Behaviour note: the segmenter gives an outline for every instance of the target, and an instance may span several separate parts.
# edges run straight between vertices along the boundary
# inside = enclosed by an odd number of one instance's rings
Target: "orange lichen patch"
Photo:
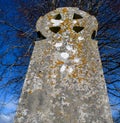
[[[61,41],[62,41],[62,37],[59,37],[58,40]],[[60,29],[59,33],[61,31]]]
[[[27,92],[30,94],[32,94],[32,90],[31,90]]]
[[[85,57],[83,57],[81,58],[82,64],[87,64],[87,61]]]
[[[61,29],[58,33],[61,34],[66,30]]]
[[[84,79],[85,78],[80,78],[79,76],[78,80],[80,80],[77,82],[81,83]]]
[[[74,33],[70,33],[70,38],[73,38],[75,34]]]
[[[78,22],[74,25],[76,26],[80,26],[79,22],[77,21]]]
[[[56,84],[54,82],[50,82],[50,83],[52,86]]]
[[[91,73],[87,71],[86,70],[86,75],[87,77],[91,77]]]
[[[49,20],[53,19],[53,16],[51,15],[47,15],[47,16]]]
[[[61,80],[66,81],[67,81],[67,78],[64,78]]]
[[[52,69],[56,67],[55,64],[54,66],[50,66],[51,69],[52,67]]]
[[[69,67],[70,66],[65,67],[68,69]]]
[[[64,62],[59,60],[57,60],[53,66],[50,66],[50,68],[55,68],[63,64],[64,64]]]
[[[74,68],[79,69],[84,67],[83,64],[79,64],[74,66],[76,67]],[[82,71],[81,72],[82,74]]]
[[[60,65],[64,64],[64,62],[59,60],[55,62],[57,66]]]
[[[68,11],[68,9],[67,8],[63,8],[62,11],[63,13],[67,13]]]
[[[72,76],[74,78],[76,78],[78,76],[77,73],[73,73]]]
[[[39,78],[43,77],[43,75],[40,71],[37,75]]]
[[[52,74],[50,70],[48,73],[48,79],[52,78],[52,76],[51,78]]]
[[[63,24],[68,25],[70,25],[70,21],[68,17],[67,19],[65,19]]]
[[[86,21],[82,21],[82,26],[85,27],[86,23]]]
[[[77,40],[80,35],[78,32],[76,35]]]
[[[96,67],[95,69],[94,64],[92,64],[93,68],[92,66],[92,70],[95,74],[97,72]]]
[[[70,33],[70,38],[75,39],[77,39],[79,35],[74,33]]]
[[[78,70],[77,69],[69,75],[71,78],[78,78]]]
[[[72,60],[75,58],[75,55],[72,55],[68,58]]]
[[[72,32],[72,30],[70,26],[72,25],[68,25],[67,28],[68,31],[71,32]]]
[[[80,58],[82,53],[83,55],[82,51],[83,53],[83,44],[81,43],[76,43],[76,46],[78,50],[78,54],[77,54]]]
[[[44,53],[46,55],[51,51],[49,50],[45,50]]]
[[[82,41],[81,43],[76,43],[77,45],[78,50],[81,50],[83,46],[83,45]]]
[[[67,17],[66,21],[65,19],[64,22],[60,25],[66,27],[67,30],[70,31],[71,31],[71,27],[70,29],[71,23],[70,21]]]

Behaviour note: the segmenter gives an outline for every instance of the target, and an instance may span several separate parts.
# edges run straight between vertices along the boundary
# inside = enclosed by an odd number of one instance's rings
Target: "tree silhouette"
[[[39,17],[44,15],[48,12],[53,10],[59,7],[77,7],[87,12],[96,17],[99,23],[99,27],[98,32],[96,38],[99,42],[99,49],[102,61],[104,73],[108,91],[111,107],[113,114],[113,118],[115,123],[119,123],[120,121],[120,84],[119,86],[120,78],[120,22],[120,10],[119,8],[120,4],[120,0],[112,0],[114,1],[108,0],[41,0],[35,0],[27,1],[29,0],[24,1],[24,0],[19,1],[15,0],[11,0],[6,2],[4,1],[0,1],[0,26],[1,30],[0,35],[0,88],[0,97],[1,101],[0,106],[0,113],[6,112],[5,105],[6,103],[13,102],[17,104],[21,91],[30,59],[31,54],[34,46],[34,42],[38,40],[37,34],[35,30],[35,26],[36,22]],[[9,111],[6,113],[10,113],[13,111]]]

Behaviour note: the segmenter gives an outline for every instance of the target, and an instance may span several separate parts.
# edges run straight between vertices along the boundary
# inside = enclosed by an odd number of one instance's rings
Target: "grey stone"
[[[43,17],[40,17],[37,22],[36,27],[37,31],[40,31],[47,39],[36,42],[26,77],[19,104],[14,123],[113,123],[110,111],[109,101],[108,100],[105,82],[103,74],[102,66],[98,50],[97,41],[90,39],[93,33],[97,32],[98,24],[96,18],[83,11],[82,11],[77,8],[67,7],[69,8],[59,8],[55,10],[50,12]]]

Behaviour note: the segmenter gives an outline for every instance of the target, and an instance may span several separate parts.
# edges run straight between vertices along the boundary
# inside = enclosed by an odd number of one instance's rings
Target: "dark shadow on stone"
[[[37,33],[37,36],[40,40],[45,39],[47,38],[43,36],[39,30]]]
[[[78,33],[79,32],[83,30],[84,28],[85,27],[75,26],[74,25],[73,30]]]
[[[83,17],[81,15],[74,13],[73,19],[82,19]]]
[[[54,27],[50,27],[50,30],[55,33],[59,32],[60,31],[60,27],[58,26]]]
[[[96,31],[93,31],[91,38],[94,39],[95,39],[96,35]]]
[[[56,15],[55,19],[58,20],[62,19],[61,15],[59,14],[57,15]]]

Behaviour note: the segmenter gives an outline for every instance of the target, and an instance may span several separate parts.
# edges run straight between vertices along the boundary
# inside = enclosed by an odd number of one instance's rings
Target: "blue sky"
[[[34,9],[33,10],[29,8],[32,7],[30,6],[38,8],[37,7],[47,12],[47,4],[44,4],[46,0],[43,0],[40,4],[40,0],[28,1],[30,0],[0,0],[0,30],[1,28],[0,35],[0,123],[12,123],[16,109],[19,97],[20,97],[21,91],[23,84],[25,75],[28,67],[33,46],[32,41],[36,39],[35,27],[35,23],[40,15],[43,15],[44,11],[42,14]],[[117,66],[120,62],[120,39],[120,32],[119,34],[120,29],[116,26],[115,19],[119,19],[118,16],[117,3],[119,6],[119,0],[115,0],[117,4],[113,4],[113,8],[112,9],[110,8],[112,3],[109,4],[105,3],[101,6],[96,17],[97,17],[99,24],[99,29],[97,38],[96,38],[99,42],[99,48],[104,67],[105,76],[107,82],[116,80],[118,81],[113,84],[106,85],[110,88],[109,91],[119,96],[118,98],[109,93],[110,103],[120,103],[120,97],[120,93],[118,91],[114,90],[116,86],[120,88],[119,81],[120,83],[120,77],[119,70],[120,72],[120,67],[116,68],[117,69],[110,71],[112,72],[107,72],[109,66],[109,69]],[[61,2],[59,6],[71,6],[73,2],[66,3],[65,0],[61,0]],[[112,110],[113,116],[117,116],[119,112],[117,110],[113,110],[116,108],[119,109],[120,105],[116,105]],[[106,25],[108,24],[107,30],[104,30],[102,27],[107,20],[108,22]],[[87,3],[84,8],[82,9],[87,11]],[[113,38],[115,43],[109,43]],[[114,17],[112,21],[111,22],[110,18]],[[111,1],[109,0],[105,0],[109,3]],[[32,11],[35,15],[32,16]],[[33,5],[30,4],[33,2]],[[116,54],[117,54],[119,55],[117,57]],[[107,60],[109,61],[104,63]],[[103,47],[103,43],[105,44]],[[110,54],[114,54],[114,55],[110,55]],[[52,0],[47,0],[50,1]],[[33,21],[32,19],[33,16]],[[32,21],[33,23],[30,22]],[[115,63],[117,62],[118,64]]]

